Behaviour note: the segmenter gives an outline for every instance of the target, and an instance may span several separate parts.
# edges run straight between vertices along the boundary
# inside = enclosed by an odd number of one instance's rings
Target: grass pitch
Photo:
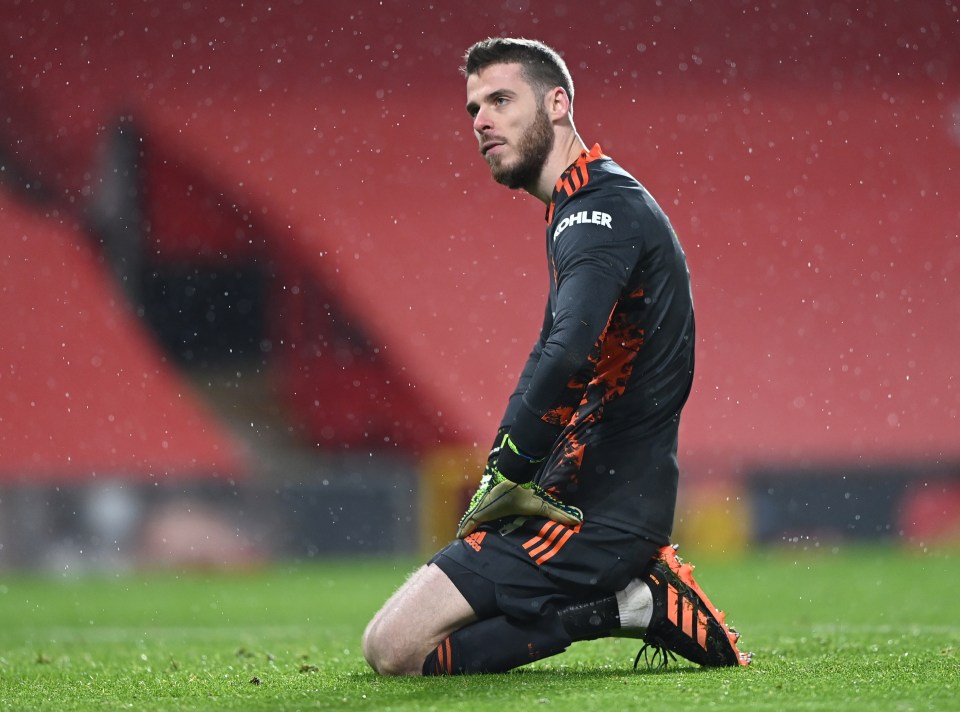
[[[693,557],[698,581],[744,635],[742,648],[756,653],[749,669],[703,670],[682,661],[667,671],[632,670],[636,641],[605,640],[576,644],[564,654],[508,674],[455,678],[383,679],[372,674],[362,660],[358,641],[367,619],[417,562],[319,562],[238,574],[145,574],[72,578],[0,574],[0,709],[33,710],[314,710],[465,710],[544,709],[564,711],[659,709],[732,710],[956,710],[960,702],[960,606],[960,568],[957,551],[924,552],[841,547],[833,550],[761,552],[733,560]]]

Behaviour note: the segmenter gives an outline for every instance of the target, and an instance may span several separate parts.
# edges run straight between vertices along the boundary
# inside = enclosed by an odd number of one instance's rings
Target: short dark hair
[[[470,76],[491,65],[507,63],[520,63],[523,77],[529,84],[540,92],[544,93],[558,86],[564,89],[569,99],[572,109],[574,94],[573,80],[565,63],[557,52],[543,43],[536,40],[517,38],[492,37],[476,43],[468,49],[465,55],[465,63],[461,70],[464,76]]]

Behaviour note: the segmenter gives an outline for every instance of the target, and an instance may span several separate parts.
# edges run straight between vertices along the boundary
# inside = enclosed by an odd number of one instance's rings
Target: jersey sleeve
[[[553,320],[549,302],[546,306],[540,334],[526,361],[519,377],[515,388],[508,400],[507,406],[498,431],[498,435],[511,427],[521,406],[522,399],[528,388],[541,357],[544,345],[552,329]]]
[[[557,412],[572,414],[572,409],[562,407],[570,401],[572,387],[578,400],[588,382],[578,377],[595,357],[596,348],[637,261],[639,246],[635,221],[631,222],[622,201],[614,196],[605,200],[587,198],[570,202],[562,215],[557,216],[553,224],[552,251],[557,290],[551,328],[543,340],[541,352],[519,404],[511,430],[511,438],[530,455],[543,456],[549,451],[565,422],[557,423]]]

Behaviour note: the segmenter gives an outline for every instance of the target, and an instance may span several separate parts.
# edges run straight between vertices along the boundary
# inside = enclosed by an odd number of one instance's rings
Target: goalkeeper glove
[[[496,448],[487,463],[480,484],[459,524],[456,536],[461,539],[469,535],[482,523],[512,515],[539,516],[571,526],[581,523],[584,517],[580,509],[563,503],[549,494],[534,482],[518,483],[507,478],[499,471]],[[520,454],[509,439],[509,435],[504,435],[500,449],[508,448],[514,453]]]

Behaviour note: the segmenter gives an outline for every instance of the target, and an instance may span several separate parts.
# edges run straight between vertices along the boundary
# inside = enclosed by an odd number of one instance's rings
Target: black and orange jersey
[[[561,174],[548,207],[546,240],[550,274],[550,289],[541,333],[522,371],[502,422],[519,448],[534,456],[547,456],[535,480],[569,505],[580,507],[588,519],[666,543],[672,530],[678,476],[677,453],[680,414],[692,386],[695,344],[694,317],[689,274],[684,253],[669,220],[654,198],[639,182],[595,146]]]

